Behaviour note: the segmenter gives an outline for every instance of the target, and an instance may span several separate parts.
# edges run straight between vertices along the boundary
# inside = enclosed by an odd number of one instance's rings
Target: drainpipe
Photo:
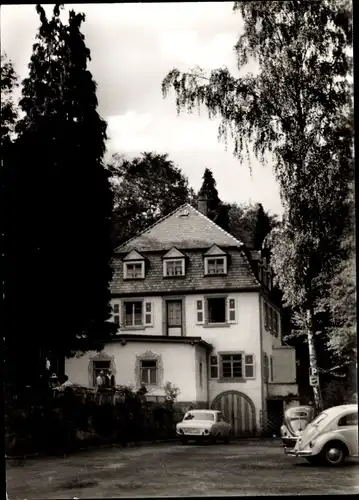
[[[263,328],[262,307],[262,295],[260,291],[259,294],[259,309],[260,331],[260,374],[261,392],[261,396],[262,416],[264,410],[265,412],[264,390],[263,377],[262,373],[263,367],[263,357],[264,359],[263,352]]]
[[[206,370],[207,375],[206,380],[207,378],[207,408],[210,408],[210,394],[209,390],[210,386],[210,364],[210,353],[209,349],[206,349],[207,357],[207,372]]]

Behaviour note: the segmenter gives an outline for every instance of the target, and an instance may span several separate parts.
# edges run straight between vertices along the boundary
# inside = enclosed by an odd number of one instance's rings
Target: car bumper
[[[286,454],[289,456],[301,457],[305,457],[312,456],[313,454],[311,450],[297,450],[291,449],[293,450],[286,450]]]

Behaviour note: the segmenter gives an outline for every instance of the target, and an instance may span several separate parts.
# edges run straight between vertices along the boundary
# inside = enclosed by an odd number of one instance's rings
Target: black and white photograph
[[[2,496],[8,500],[185,497],[230,497],[359,494],[354,132],[353,3],[349,0],[238,1],[47,4],[5,4],[0,7],[1,41],[1,311],[4,394],[5,475]]]

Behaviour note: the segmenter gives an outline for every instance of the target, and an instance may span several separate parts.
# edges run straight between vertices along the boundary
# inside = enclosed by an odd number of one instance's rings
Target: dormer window
[[[145,275],[145,261],[144,257],[135,250],[132,250],[123,260],[123,267],[124,265],[123,271],[124,279],[144,279]]]
[[[176,277],[185,276],[185,255],[174,247],[170,251],[165,254],[163,258],[163,277]]]
[[[218,247],[218,246],[214,245],[205,253],[204,258],[205,275],[220,275],[227,274],[227,254],[223,251]]]
[[[164,275],[168,277],[171,276],[184,276],[184,259],[177,259],[175,260],[164,260]]]
[[[144,278],[144,261],[139,261],[141,262],[125,262],[124,265],[124,279],[139,279]]]

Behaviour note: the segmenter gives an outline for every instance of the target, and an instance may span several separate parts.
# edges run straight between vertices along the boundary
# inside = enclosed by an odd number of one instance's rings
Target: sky
[[[161,84],[168,71],[175,67],[184,72],[198,65],[207,71],[226,66],[233,74],[238,74],[233,46],[242,32],[242,21],[239,13],[233,13],[233,2],[163,3],[129,4],[66,4],[62,15],[66,19],[67,13],[71,8],[86,15],[82,30],[91,53],[89,68],[97,84],[98,111],[108,124],[107,156],[117,153],[133,156],[145,151],[168,153],[169,157],[189,179],[189,183],[196,191],[200,188],[205,167],[212,169],[220,197],[224,202],[248,203],[262,203],[267,212],[283,214],[278,185],[273,175],[270,155],[267,165],[263,166],[253,157],[251,161],[252,172],[247,161],[241,162],[233,157],[231,143],[226,150],[224,143],[218,141],[218,121],[209,119],[205,108],[199,113],[177,115],[173,92],[166,100],[162,97]],[[1,49],[12,61],[21,80],[27,76],[32,47],[40,23],[34,5],[1,5]],[[48,4],[45,9],[49,15],[54,6]],[[255,66],[248,64],[248,71],[255,71]]]

